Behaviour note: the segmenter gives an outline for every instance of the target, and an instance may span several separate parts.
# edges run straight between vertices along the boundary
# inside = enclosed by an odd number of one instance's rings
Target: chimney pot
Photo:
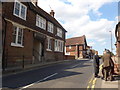
[[[55,10],[51,10],[50,14],[53,18],[55,13],[54,11]]]

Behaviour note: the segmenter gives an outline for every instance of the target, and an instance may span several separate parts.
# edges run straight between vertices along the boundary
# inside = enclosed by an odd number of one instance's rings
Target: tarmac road
[[[2,87],[5,88],[11,88],[13,89],[18,88],[22,89],[27,88],[87,88],[88,83],[91,78],[93,75],[93,65],[92,60],[69,60],[67,61],[62,63],[54,64],[41,68],[40,68],[17,74],[3,77],[2,80]]]

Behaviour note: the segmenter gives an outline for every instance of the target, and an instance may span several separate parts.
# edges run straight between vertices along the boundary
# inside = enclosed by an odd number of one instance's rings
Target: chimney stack
[[[54,11],[55,10],[51,10],[50,14],[53,18],[55,13]]]

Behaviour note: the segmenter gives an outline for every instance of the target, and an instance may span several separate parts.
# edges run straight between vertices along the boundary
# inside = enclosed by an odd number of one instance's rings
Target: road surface
[[[62,63],[54,64],[44,67],[33,70],[32,70],[25,72],[13,75],[3,77],[3,85],[2,83],[3,88],[13,88],[11,89],[18,88],[22,88],[20,89],[29,88],[87,88],[88,83],[91,78],[92,78],[93,74],[93,64],[92,60],[68,60]]]

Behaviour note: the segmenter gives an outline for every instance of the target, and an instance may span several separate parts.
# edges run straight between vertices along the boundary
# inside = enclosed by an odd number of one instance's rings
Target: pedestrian
[[[105,50],[104,54],[103,55],[103,59],[102,57],[103,61],[103,67],[102,71],[103,75],[103,80],[104,78],[106,82],[108,80],[112,81],[113,80],[112,71],[114,67],[113,68],[114,65],[111,58],[111,54],[109,50]]]
[[[99,61],[100,57],[98,56],[98,52],[96,51],[94,56],[93,57],[94,69],[94,76],[97,77],[98,77],[99,69]]]

